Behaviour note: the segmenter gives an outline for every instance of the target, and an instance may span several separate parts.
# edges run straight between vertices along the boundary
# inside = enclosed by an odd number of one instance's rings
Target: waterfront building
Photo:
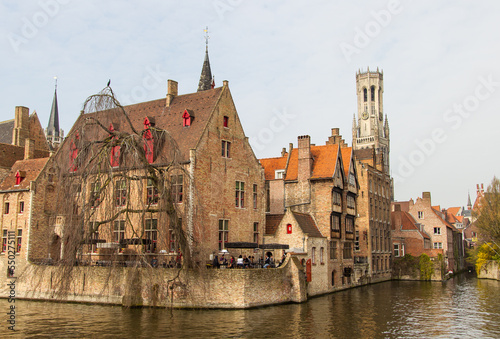
[[[356,162],[357,176],[359,181],[358,214],[356,221],[356,236],[357,242],[356,263],[368,263],[368,275],[372,281],[381,281],[391,279],[391,270],[392,252],[390,206],[393,196],[393,188],[390,173],[390,165],[389,161],[390,147],[389,125],[387,115],[383,115],[383,73],[378,71],[371,73],[369,69],[365,72],[359,71],[356,75],[357,109],[357,117],[353,118],[352,137],[352,143]]]

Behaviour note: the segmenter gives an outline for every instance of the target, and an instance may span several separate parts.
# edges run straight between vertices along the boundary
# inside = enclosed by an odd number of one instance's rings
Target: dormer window
[[[146,117],[144,120],[144,133],[143,131],[144,147],[145,155],[147,160],[149,164],[153,163],[154,159],[154,140],[153,135],[150,128],[154,126],[154,119],[150,118],[151,117]]]
[[[121,146],[117,145],[115,145],[111,147],[110,162],[111,167],[117,167],[119,166],[120,154]],[[111,132],[115,132],[118,128],[117,124],[110,123],[109,130]],[[112,143],[116,143],[116,136],[113,136],[111,140]]]
[[[23,171],[17,171],[15,175],[16,181],[15,185],[18,186],[26,176],[26,173]]]
[[[79,135],[76,131],[74,139],[71,140],[70,145],[70,155],[69,153],[70,161],[70,167],[69,171],[72,172],[78,171],[77,170],[78,168],[76,163],[76,159],[78,155],[78,149],[76,145],[77,142],[79,138]]]
[[[182,116],[183,120],[183,127],[190,127],[192,122],[194,118],[193,114],[186,109],[183,114]]]
[[[224,116],[223,119],[223,127],[228,128],[229,119],[228,116]]]
[[[285,170],[283,169],[279,169],[281,170],[275,170],[275,179],[284,179]]]

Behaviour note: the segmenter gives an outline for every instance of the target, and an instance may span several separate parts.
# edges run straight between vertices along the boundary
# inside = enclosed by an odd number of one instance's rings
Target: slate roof
[[[29,188],[30,182],[36,179],[43,168],[49,159],[48,156],[47,158],[33,159],[16,161],[11,170],[9,174],[0,185],[0,190],[5,190],[24,189]],[[17,171],[23,171],[26,175],[19,185],[15,186],[16,180],[16,175]]]
[[[339,145],[324,145],[320,146],[310,146],[313,161],[311,179],[333,178],[336,168],[339,149]],[[298,180],[298,148],[294,148],[291,153],[289,163],[286,174],[286,180]]]
[[[284,216],[284,214],[266,214],[266,219],[265,234],[267,235],[271,235],[275,234],[276,231]]]
[[[286,156],[284,157],[271,158],[261,159],[259,160],[264,169],[265,176],[265,180],[274,180],[275,178],[275,171],[278,170],[285,170],[286,168],[286,164],[287,158]]]
[[[12,144],[12,137],[14,126],[14,119],[13,119],[1,122],[0,123],[0,143],[11,144]]]
[[[149,117],[154,118],[156,128],[162,129],[166,130],[176,143],[179,148],[181,155],[181,161],[189,161],[189,149],[195,149],[209,119],[222,93],[223,87],[220,87],[212,89],[174,97],[169,106],[166,106],[166,98],[159,99],[127,106],[124,107],[134,128],[138,131],[144,130],[144,117]],[[108,127],[112,123],[120,123],[120,131],[132,132],[129,126],[124,119],[123,114],[117,109],[114,109],[92,113],[81,114],[72,130],[81,126],[84,122],[85,118],[92,117],[97,118],[104,126]],[[186,109],[190,110],[195,117],[189,127],[183,127],[183,123],[182,114]],[[99,129],[99,133],[101,133],[104,139],[106,131]],[[71,139],[70,135],[67,139]]]
[[[293,214],[299,225],[304,233],[309,235],[311,237],[323,237],[323,236],[317,227],[313,219],[309,214],[305,214],[293,212]]]

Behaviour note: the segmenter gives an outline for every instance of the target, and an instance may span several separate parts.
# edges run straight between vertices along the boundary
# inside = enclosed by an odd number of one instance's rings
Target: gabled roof
[[[156,128],[166,130],[172,139],[176,142],[181,154],[181,161],[185,161],[189,160],[189,150],[196,148],[202,134],[220,97],[224,87],[220,87],[203,91],[176,96],[171,101],[168,107],[164,98],[123,107],[127,113],[132,124],[137,131],[142,131],[144,127],[143,123],[146,116],[154,119]],[[80,115],[72,130],[80,127],[84,122],[86,118],[91,117],[97,118],[105,127],[111,123],[121,122],[120,127],[121,131],[131,132],[130,127],[124,118],[122,113],[117,109],[94,112]],[[194,114],[195,118],[189,127],[184,127],[182,116],[186,109]],[[99,130],[104,139],[106,131]],[[72,138],[70,133],[67,139]]]
[[[36,179],[47,162],[50,159],[48,158],[33,159],[16,161],[11,170],[9,174],[0,185],[0,190],[11,190],[24,189],[29,188],[30,182]],[[26,175],[19,185],[15,186],[16,180],[16,173],[19,171]]]
[[[278,170],[284,170],[286,169],[286,165],[287,157],[277,157],[275,158],[269,158],[261,159],[259,160],[264,169],[265,176],[265,180],[274,180],[275,178],[275,171]]]
[[[0,143],[11,144],[12,144],[12,137],[14,126],[14,119],[13,119],[1,122],[0,123]]]
[[[312,217],[308,214],[304,214],[300,213],[292,212],[300,227],[303,232],[303,233],[307,234],[311,237],[323,237],[323,236],[317,227]]]
[[[433,212],[442,222],[447,227],[454,231],[459,231],[456,228],[447,221],[441,217],[441,213],[440,213],[433,208],[431,208]]]
[[[429,235],[426,233],[421,231],[420,227],[418,226],[416,221],[411,214],[405,211],[395,211],[391,213],[391,225],[392,230],[396,230],[417,231],[423,238],[430,239]],[[399,225],[396,224],[399,219],[401,220],[401,224]]]
[[[345,148],[341,148],[341,152],[344,170],[346,178],[348,177],[352,161],[353,151],[352,152],[352,147],[343,147]]]
[[[449,207],[447,210],[447,212],[455,216],[457,216],[461,208],[462,207]]]
[[[331,178],[334,176],[337,163],[339,149],[339,145],[323,145],[321,146],[311,146],[310,148],[313,160],[311,179],[316,179]],[[298,180],[298,148],[294,148],[291,153],[285,180]]]
[[[276,214],[274,215],[270,214],[266,214],[266,218],[265,233],[267,235],[271,235],[275,234],[276,231],[284,216],[284,214]]]

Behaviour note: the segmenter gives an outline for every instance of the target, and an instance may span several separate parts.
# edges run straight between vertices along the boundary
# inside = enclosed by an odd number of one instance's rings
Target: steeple
[[[51,149],[57,149],[62,140],[63,136],[63,131],[59,127],[58,105],[57,98],[57,77],[55,77],[55,88],[53,100],[49,120],[48,125],[45,131],[46,137],[48,142]]]
[[[208,90],[212,88],[212,76],[209,59],[208,52],[208,38],[209,40],[208,31],[208,27],[203,31],[205,31],[206,49],[205,57],[199,82],[198,88],[197,92],[201,91]]]
[[[470,192],[468,192],[468,198],[467,205],[467,209],[470,210],[472,209],[472,205],[470,197]]]

